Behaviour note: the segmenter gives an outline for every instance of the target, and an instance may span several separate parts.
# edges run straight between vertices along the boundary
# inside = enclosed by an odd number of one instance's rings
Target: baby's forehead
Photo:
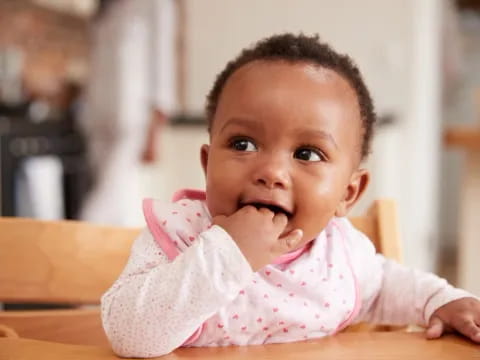
[[[290,73],[297,74],[301,73],[308,74],[311,78],[321,82],[329,81],[330,83],[338,82],[342,83],[346,88],[349,88],[353,91],[347,80],[338,72],[331,68],[314,63],[310,61],[292,61],[280,59],[261,59],[251,61],[241,66],[232,73],[226,81],[223,91],[231,83],[240,78],[245,81],[251,81],[258,77],[265,78],[271,78],[280,73],[285,74]]]
[[[240,67],[231,74],[220,93],[217,108],[227,98],[231,103],[239,105],[246,100],[253,100],[266,94],[274,93],[278,96],[299,97],[299,103],[303,100],[304,105],[308,105],[308,100],[316,101],[316,97],[329,97],[338,101],[344,102],[344,106],[354,107],[354,111],[359,113],[360,109],[357,94],[347,79],[333,69],[320,66],[310,62],[295,62],[280,60],[255,60]],[[284,92],[274,91],[280,89],[289,90]],[[245,96],[245,92],[255,96]]]
[[[304,117],[310,112],[316,112],[320,106],[327,107],[337,103],[337,110],[345,112],[352,118],[360,118],[360,109],[356,92],[344,78],[334,70],[306,62],[296,62],[256,60],[242,66],[233,73],[226,82],[220,94],[215,112],[211,120],[220,117],[226,113],[260,110],[272,112],[281,111],[290,112],[291,108],[295,109],[297,113]]]

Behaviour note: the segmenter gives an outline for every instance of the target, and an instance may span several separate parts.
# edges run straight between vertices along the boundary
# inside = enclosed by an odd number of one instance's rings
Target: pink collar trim
[[[175,192],[173,196],[172,197],[172,202],[176,202],[183,199],[200,200],[204,201],[205,199],[206,201],[206,192],[201,190],[191,189],[182,189],[176,192]]]
[[[276,265],[285,264],[293,261],[299,257],[305,252],[309,250],[311,248],[312,242],[310,242],[304,246],[300,248],[282,255],[276,258],[275,260],[271,263]]]

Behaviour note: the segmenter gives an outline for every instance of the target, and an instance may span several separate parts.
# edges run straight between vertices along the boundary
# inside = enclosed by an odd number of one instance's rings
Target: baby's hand
[[[462,298],[448,303],[439,308],[432,314],[426,334],[427,338],[432,339],[439,338],[445,331],[457,331],[475,342],[480,343],[480,301],[474,298]]]
[[[268,209],[264,208],[257,209],[253,206],[245,206],[230,216],[226,216],[220,215],[213,218],[213,224],[220,226],[230,234],[250,264],[253,270],[256,271],[269,264],[277,257],[296,248],[303,237],[303,233],[301,229],[296,229],[288,233],[281,236],[287,226],[288,220],[286,215],[281,213],[276,214]]]

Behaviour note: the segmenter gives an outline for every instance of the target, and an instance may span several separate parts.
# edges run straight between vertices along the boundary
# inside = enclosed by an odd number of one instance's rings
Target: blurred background
[[[480,190],[462,191],[468,182],[475,190],[480,188],[479,173],[467,182],[466,161],[468,149],[452,148],[443,140],[446,127],[480,123],[480,0],[452,0],[262,0],[0,0],[0,196],[2,216],[25,216],[46,219],[78,219],[114,225],[142,226],[141,199],[148,196],[167,201],[178,188],[203,188],[204,182],[199,160],[199,147],[209,141],[203,115],[204,100],[217,73],[244,47],[265,36],[284,31],[317,33],[339,51],[349,53],[359,65],[376,103],[379,122],[372,153],[366,165],[373,174],[369,191],[353,212],[362,213],[376,197],[394,197],[398,205],[405,263],[436,272],[480,295],[480,282],[475,279],[480,267],[464,257],[480,253],[479,241],[474,237],[459,256],[465,213],[465,198],[480,195]],[[479,216],[480,209],[469,209],[470,216]]]

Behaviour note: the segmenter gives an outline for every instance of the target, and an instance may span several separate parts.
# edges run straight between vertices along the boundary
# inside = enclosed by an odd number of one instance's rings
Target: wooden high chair
[[[397,211],[395,201],[391,199],[383,199],[379,200],[375,200],[364,215],[355,217],[348,218],[354,226],[368,236],[374,245],[377,252],[382,254],[386,257],[401,263],[403,259],[402,254]]]
[[[98,306],[101,296],[112,284],[119,275],[126,263],[132,242],[140,231],[136,229],[105,227],[80,222],[66,221],[53,222],[19,218],[0,218],[0,302],[9,303],[61,304],[70,305],[71,309],[0,311],[0,324],[8,328],[3,330],[4,335],[15,336],[60,342],[87,345],[106,345],[108,342],[102,328]]]
[[[0,311],[0,336],[15,336],[73,344],[109,346],[101,324],[98,305],[102,294],[109,288],[119,275],[127,260],[132,243],[140,230],[135,229],[104,227],[81,222],[65,221],[54,222],[17,218],[0,218],[0,302],[15,303],[52,303],[73,305],[70,309]],[[379,251],[392,258],[400,260],[399,242],[394,201],[389,200],[377,200],[364,216],[352,218],[353,224],[370,237]],[[86,309],[85,305],[95,305]]]

